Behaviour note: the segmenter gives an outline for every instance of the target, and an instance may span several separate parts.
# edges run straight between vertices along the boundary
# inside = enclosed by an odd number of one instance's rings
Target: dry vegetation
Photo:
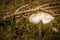
[[[60,2],[59,0],[0,0],[0,40],[60,40]],[[36,24],[36,25],[31,23],[28,21],[28,17],[32,14],[39,12],[41,11],[46,12],[54,16],[54,20],[49,23],[45,25],[41,22],[42,23]],[[58,31],[59,30],[58,32],[55,32],[53,29],[52,31],[53,26],[55,29],[56,27]]]

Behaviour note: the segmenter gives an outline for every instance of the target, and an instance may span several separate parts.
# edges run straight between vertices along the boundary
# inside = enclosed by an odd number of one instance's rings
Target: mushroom
[[[42,21],[44,25],[45,24],[46,24],[53,20],[55,18],[53,16],[49,14],[44,12],[39,12],[41,13],[33,14],[31,15],[28,20],[32,23],[35,24],[37,24]]]

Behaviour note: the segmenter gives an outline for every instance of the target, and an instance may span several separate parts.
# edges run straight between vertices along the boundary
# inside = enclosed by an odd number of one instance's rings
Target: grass
[[[55,19],[53,21],[45,25],[43,23],[40,23],[36,25],[31,23],[28,20],[28,17],[31,15],[28,15],[27,18],[24,17],[22,17],[19,19],[20,20],[19,23],[16,24],[15,22],[16,22],[13,16],[10,17],[10,22],[8,23],[4,21],[2,21],[2,23],[0,23],[0,40],[41,40],[42,39],[42,40],[60,40],[60,32],[58,32],[56,33],[56,32],[54,32],[51,30],[52,27],[58,28],[59,31],[60,31],[60,16],[56,16]],[[0,3],[1,5],[0,5],[0,16],[2,16],[2,14],[6,13],[6,10],[8,12],[9,15],[13,14],[15,11],[19,6],[26,4],[26,3],[32,2],[33,0],[24,0],[22,1],[22,0],[4,0],[4,1],[2,0],[2,2]],[[32,8],[38,6],[42,3],[38,1],[32,4],[33,5]],[[40,30],[39,30],[39,27],[41,29],[41,36],[40,36]],[[35,0],[34,0],[35,1]],[[45,1],[44,2],[45,2]],[[60,13],[60,12],[59,13]],[[23,14],[24,15],[24,14]],[[40,27],[41,27],[41,28]]]

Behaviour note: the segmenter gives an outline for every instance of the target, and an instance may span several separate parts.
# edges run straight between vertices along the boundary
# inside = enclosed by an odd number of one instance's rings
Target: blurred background
[[[6,20],[1,20],[2,18],[8,15],[14,14],[16,10],[20,7],[25,5],[29,3],[31,3],[29,6],[22,8],[17,12],[23,11],[34,8],[36,7],[44,4],[47,3],[60,2],[60,1],[60,0],[0,0],[0,40],[60,40],[60,16],[59,15],[55,16],[54,15],[54,20],[47,24],[43,24],[41,21],[39,24],[36,24],[30,23],[28,19],[30,15],[36,13],[40,11],[36,11],[31,13],[29,11],[29,14],[27,13],[19,15],[22,17],[15,19],[14,18],[12,15],[9,19],[9,20],[4,21]],[[60,14],[60,6],[59,7],[55,9],[51,9],[51,10],[55,10],[56,15],[57,14]],[[60,3],[58,4],[56,5],[60,5],[60,4]],[[51,6],[52,6],[52,5],[51,4]]]

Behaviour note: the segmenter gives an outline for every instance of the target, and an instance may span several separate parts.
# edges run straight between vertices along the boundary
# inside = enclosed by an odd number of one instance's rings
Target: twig
[[[28,10],[17,12],[22,8],[28,6],[30,4],[25,5],[21,7],[16,10],[15,14],[10,15],[9,17],[7,15],[6,18],[2,18],[5,19],[10,17],[10,16],[14,16],[16,19],[16,16],[20,15],[20,17],[22,13],[24,15],[26,13],[37,11],[41,10],[47,12],[48,12],[54,15],[55,16],[56,15],[60,15],[60,14],[55,14],[54,10],[53,12],[52,9],[53,8],[55,8],[60,7],[60,5],[56,6],[51,6],[53,7],[49,6],[51,4],[47,3],[42,5],[41,5],[35,8],[33,8]],[[51,10],[47,10],[47,9],[51,9]],[[57,4],[56,2],[55,4]],[[59,3],[60,3],[60,2],[59,1]]]
[[[25,7],[30,7],[34,2],[38,2],[36,1],[29,3],[25,5],[23,5],[16,10],[15,13],[15,14],[18,13],[19,10]]]

